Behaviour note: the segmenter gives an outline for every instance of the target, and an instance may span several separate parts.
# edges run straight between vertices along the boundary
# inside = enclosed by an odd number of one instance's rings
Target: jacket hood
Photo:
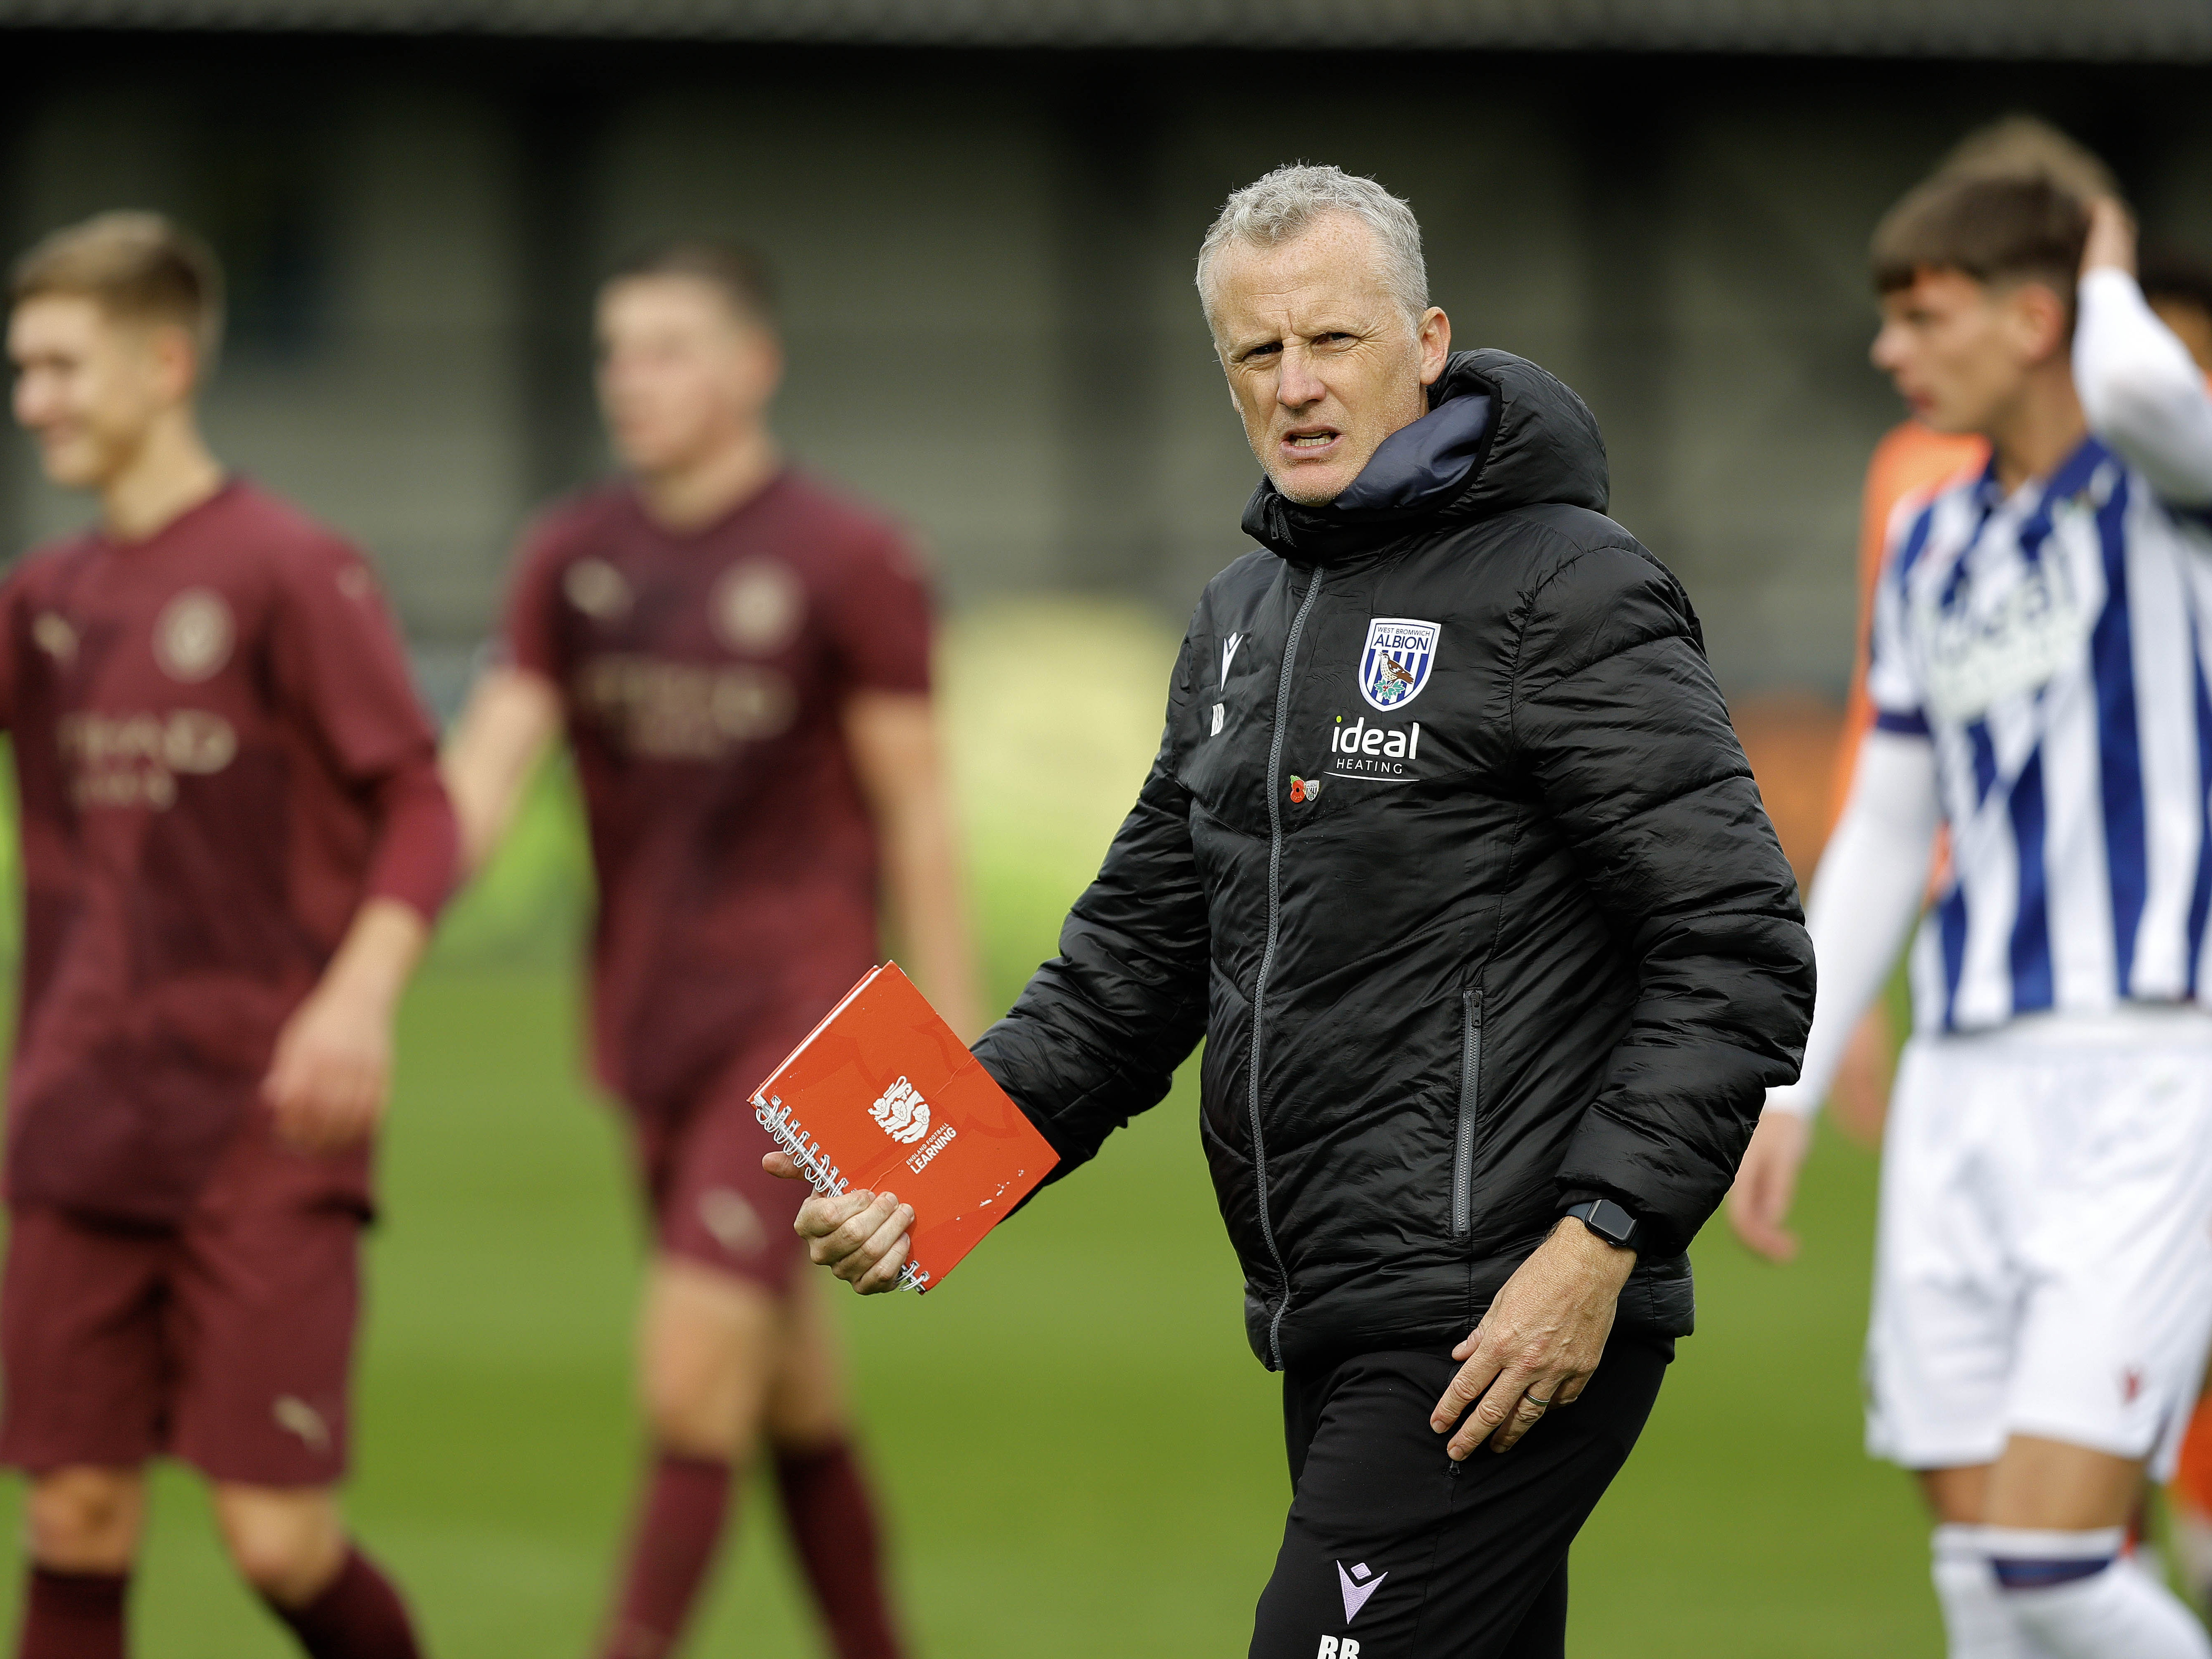
[[[1454,353],[1430,392],[1431,413],[1385,439],[1362,471],[1334,501],[1315,507],[1292,502],[1264,477],[1244,510],[1241,528],[1262,546],[1294,563],[1322,566],[1380,550],[1410,536],[1537,504],[1565,504],[1603,513],[1608,502],[1608,471],[1603,441],[1590,410],[1571,388],[1534,363],[1501,350],[1486,349]]]

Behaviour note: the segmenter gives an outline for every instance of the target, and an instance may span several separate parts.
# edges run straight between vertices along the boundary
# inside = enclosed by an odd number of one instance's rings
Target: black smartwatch
[[[1639,1221],[1621,1205],[1609,1199],[1597,1199],[1573,1205],[1565,1212],[1565,1216],[1579,1221],[1592,1233],[1615,1248],[1633,1249],[1640,1247],[1642,1230]]]

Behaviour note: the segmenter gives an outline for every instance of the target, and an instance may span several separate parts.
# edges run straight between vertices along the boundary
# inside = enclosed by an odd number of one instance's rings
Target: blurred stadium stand
[[[1143,597],[1178,621],[1203,580],[1239,550],[1234,519],[1255,474],[1229,414],[1188,284],[1195,241],[1227,189],[1283,159],[1334,159],[1411,197],[1429,229],[1432,282],[1462,341],[1521,349],[1565,374],[1597,410],[1613,450],[1617,513],[1689,580],[1729,690],[1839,691],[1848,666],[1858,471],[1896,404],[1863,360],[1870,319],[1862,252],[1873,218],[1968,125],[2021,108],[2050,115],[2112,156],[2155,232],[2212,247],[2212,111],[2187,64],[2212,57],[2212,9],[2191,0],[1364,0],[1356,6],[1191,0],[0,0],[0,229],[9,245],[99,206],[159,205],[205,227],[232,267],[236,326],[211,416],[225,452],[363,538],[384,564],[434,693],[449,702],[492,615],[508,541],[533,504],[604,465],[588,398],[586,310],[594,272],[646,237],[700,228],[757,240],[785,273],[794,373],[783,422],[801,457],[895,506],[928,537],[956,601],[1014,592],[1106,589]],[[17,443],[0,465],[0,544],[11,552],[82,512],[43,489]]]

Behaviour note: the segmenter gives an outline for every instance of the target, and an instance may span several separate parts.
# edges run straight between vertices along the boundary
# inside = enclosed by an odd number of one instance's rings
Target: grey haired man
[[[1223,1215],[1246,1273],[1246,1328],[1257,1357],[1281,1373],[1294,1497],[1276,1570],[1258,1605],[1253,1659],[1556,1659],[1564,1653],[1568,1547],[1636,1441],[1693,1308],[1686,1244],[1727,1192],[1769,1087],[1795,1079],[1813,1004],[1813,963],[1791,878],[1735,741],[1681,586],[1608,517],[1604,448],[1588,409],[1553,376],[1503,351],[1450,352],[1449,319],[1428,301],[1418,225],[1406,204],[1331,167],[1283,168],[1232,195],[1200,252],[1198,285],[1232,396],[1264,474],[1242,524],[1257,544],[1207,586],[1174,676],[1162,749],[1138,800],[1048,962],[975,1052],[1073,1170],[1130,1115],[1154,1105],[1201,1036],[1200,1129]],[[806,1204],[798,1224],[813,1259],[866,1291],[895,1281],[911,1212],[888,1192]]]

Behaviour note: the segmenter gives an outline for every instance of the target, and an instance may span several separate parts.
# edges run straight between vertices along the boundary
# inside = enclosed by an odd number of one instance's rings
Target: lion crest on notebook
[[[931,1114],[928,1103],[902,1075],[872,1105],[871,1116],[896,1142],[910,1145],[921,1139],[930,1131]]]

